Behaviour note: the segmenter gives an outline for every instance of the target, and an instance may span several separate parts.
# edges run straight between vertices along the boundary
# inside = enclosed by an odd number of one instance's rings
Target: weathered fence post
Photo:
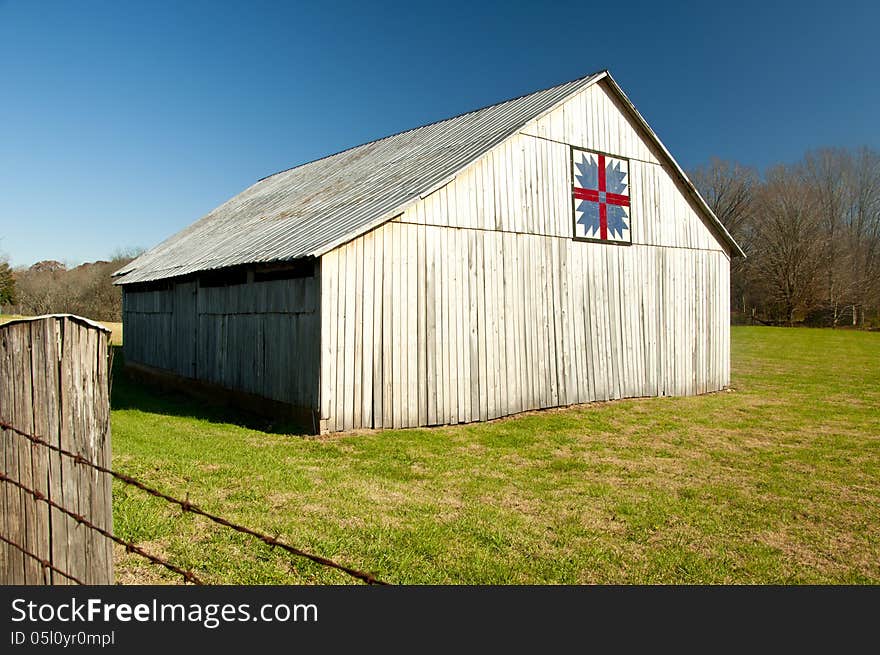
[[[19,485],[0,481],[0,536],[0,584],[70,584],[59,571],[87,584],[113,584],[113,543],[94,530],[47,503],[46,499],[100,528],[112,532],[111,476],[27,439],[22,432],[74,453],[94,464],[110,469],[111,455],[109,400],[109,329],[81,317],[58,315],[13,321],[0,326],[0,421],[11,428],[0,428],[0,471]]]

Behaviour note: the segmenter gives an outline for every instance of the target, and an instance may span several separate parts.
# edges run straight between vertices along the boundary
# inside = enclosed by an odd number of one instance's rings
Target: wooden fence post
[[[0,326],[0,420],[15,429],[0,429],[0,472],[108,532],[112,532],[112,493],[110,476],[32,442],[16,432],[21,431],[79,455],[87,461],[109,469],[111,465],[109,397],[109,329],[81,317],[56,315],[14,321]],[[114,583],[112,542],[44,501],[9,483],[0,482],[0,501],[3,511],[0,534],[17,546],[0,541],[0,584],[67,584],[71,581],[52,569],[58,569],[87,584],[110,584]]]

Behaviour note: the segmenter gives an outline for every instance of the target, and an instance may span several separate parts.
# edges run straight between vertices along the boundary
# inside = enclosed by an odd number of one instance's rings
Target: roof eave
[[[736,256],[745,257],[745,253],[712,210],[678,163],[609,72],[605,71],[605,77],[612,89],[618,97],[626,106],[641,127],[672,166],[680,181],[696,201],[699,207],[706,215],[730,250],[732,255]]]

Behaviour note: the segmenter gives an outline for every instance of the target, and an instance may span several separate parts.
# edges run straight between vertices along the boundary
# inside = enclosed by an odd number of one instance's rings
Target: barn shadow
[[[227,423],[250,429],[274,434],[296,436],[311,436],[299,423],[288,421],[274,421],[268,418],[223,405],[203,401],[181,392],[143,383],[133,378],[124,368],[124,356],[121,346],[112,346],[111,410],[122,410],[133,409],[148,413],[199,419],[214,423]]]

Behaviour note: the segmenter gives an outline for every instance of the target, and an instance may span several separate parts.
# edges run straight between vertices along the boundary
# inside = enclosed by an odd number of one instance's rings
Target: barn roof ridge
[[[320,256],[395,217],[406,207],[452,180],[459,172],[530,123],[553,110],[571,96],[605,78],[680,175],[687,191],[693,195],[722,238],[740,255],[741,250],[693,186],[677,163],[606,69],[576,79],[376,139],[266,176],[115,272],[116,284],[127,284],[179,277],[207,270]]]

